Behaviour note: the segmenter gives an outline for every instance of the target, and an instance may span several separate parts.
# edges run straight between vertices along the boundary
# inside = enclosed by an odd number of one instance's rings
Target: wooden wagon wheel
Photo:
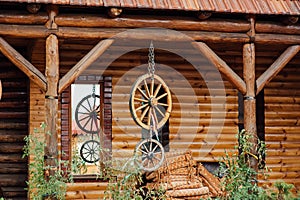
[[[97,105],[97,99],[101,99],[99,95],[91,94],[92,95],[88,95],[81,100],[78,104],[75,111],[75,120],[79,128],[84,131],[84,132],[93,134],[98,133],[100,129],[99,122],[100,119],[99,115],[100,109],[100,105]]]
[[[131,91],[130,96],[130,109],[132,116],[134,120],[137,124],[145,129],[150,130],[151,126],[151,109],[152,109],[156,119],[158,119],[157,130],[161,128],[165,124],[169,117],[172,109],[172,102],[170,90],[163,80],[157,75],[146,74],[139,77],[134,84]]]
[[[160,142],[154,139],[147,139],[140,141],[136,146],[135,151],[136,161],[140,168],[145,171],[149,172],[157,170],[163,163],[164,159],[164,151],[163,147]]]
[[[94,163],[100,160],[100,143],[97,141],[93,140],[89,140],[84,143],[83,144],[80,149],[80,155],[82,159],[86,162],[90,163]]]

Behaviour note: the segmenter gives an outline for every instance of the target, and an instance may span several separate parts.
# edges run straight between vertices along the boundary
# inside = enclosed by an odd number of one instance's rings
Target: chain
[[[151,41],[149,49],[148,60],[148,71],[151,76],[151,79],[154,79],[155,68],[154,55],[155,57],[154,53],[154,49],[153,42]]]
[[[93,84],[92,92],[93,98],[95,95],[95,84]]]

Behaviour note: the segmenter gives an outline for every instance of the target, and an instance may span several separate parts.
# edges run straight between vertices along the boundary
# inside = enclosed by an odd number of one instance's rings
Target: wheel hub
[[[150,97],[148,102],[149,106],[153,107],[158,105],[158,102],[156,98],[152,97]]]
[[[152,152],[148,152],[147,157],[148,159],[152,160],[154,156],[154,153]]]

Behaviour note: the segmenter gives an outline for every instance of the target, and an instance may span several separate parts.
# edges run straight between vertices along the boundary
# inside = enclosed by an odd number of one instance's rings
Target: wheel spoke
[[[148,86],[146,80],[144,78],[144,85],[146,92],[149,98],[151,95],[152,94],[150,94]]]
[[[150,122],[151,122],[151,110],[148,113],[147,125],[150,126]],[[152,109],[152,108],[151,108]]]
[[[91,121],[90,130],[92,133],[93,129],[93,125],[94,119],[95,118],[91,117]]]
[[[96,120],[94,117],[94,120],[96,127],[97,132],[99,129],[97,118],[98,119],[96,116]]]
[[[145,144],[141,145],[144,147],[147,153],[149,152],[149,151]]]
[[[149,98],[138,86],[137,88],[142,95],[147,99]]]
[[[153,158],[157,160],[159,162],[161,159],[156,158],[154,155]]]
[[[88,114],[90,111],[92,110],[89,110],[85,105],[84,107],[83,103],[79,106],[82,106],[87,112],[88,110]]]
[[[144,151],[141,149],[138,149],[142,154],[143,155],[148,153]]]
[[[149,152],[152,152],[152,142],[150,140],[149,144],[150,142],[149,148]]]
[[[87,115],[89,115],[89,112],[78,112],[78,114]]]
[[[157,106],[153,107],[157,110],[162,117],[165,117],[165,115]]]
[[[92,97],[94,98],[93,105],[93,111],[95,109],[96,101],[96,97]]]
[[[91,112],[92,109],[89,99],[87,99],[85,100],[89,103],[88,104]]]
[[[148,100],[135,97],[134,96],[134,100],[141,102],[145,102],[148,103]]]
[[[154,79],[155,78],[151,79],[151,93],[150,91],[151,95],[153,95],[154,89]]]
[[[143,112],[141,116],[140,120],[143,120],[148,111],[150,107],[149,105],[147,108],[146,106],[146,108]]]
[[[92,118],[89,118],[83,127],[85,130],[85,128],[91,119]]]
[[[85,152],[81,153],[83,154],[89,154],[91,152],[87,151]]]
[[[154,153],[158,146],[159,145],[156,145],[153,150],[152,152]]]
[[[159,105],[168,107],[170,105],[167,104],[158,102],[157,104]]]
[[[151,162],[154,168],[155,164],[155,162],[154,164],[153,159],[150,159]]]
[[[83,120],[87,119],[89,116],[90,115],[86,116],[78,120],[80,122]]]
[[[147,165],[148,169],[150,165],[149,159],[146,160],[148,160]]]
[[[156,97],[162,85],[163,84],[159,84],[154,93],[153,96]]]
[[[147,160],[148,159],[144,159],[143,161],[142,159],[142,165],[144,165],[144,164]]]
[[[160,151],[156,152],[152,152],[156,155],[159,154],[162,154],[162,152]]]
[[[140,110],[148,106],[148,104],[145,104],[141,106],[136,109],[136,111]]]
[[[165,93],[156,98],[157,100],[157,101],[162,98],[168,95],[168,93]]]

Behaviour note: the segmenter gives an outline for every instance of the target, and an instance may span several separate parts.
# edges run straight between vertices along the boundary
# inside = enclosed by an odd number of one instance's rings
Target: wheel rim
[[[87,141],[81,146],[80,153],[81,156],[84,161],[90,163],[94,163],[100,160],[100,143],[94,140],[90,140],[88,141]]]
[[[155,74],[153,79],[151,74],[146,74],[139,77],[134,84],[131,91],[130,95],[130,109],[132,116],[134,120],[137,124],[145,129],[150,130],[151,124],[150,113],[154,113],[156,119],[158,119],[157,129],[159,129],[165,124],[169,117],[172,109],[172,102],[170,90],[166,84],[160,77]]]
[[[163,163],[164,159],[164,151],[163,147],[159,141],[152,139],[145,139],[138,143],[135,150],[136,161],[140,168],[145,171],[149,172],[157,170]]]
[[[77,125],[83,132],[94,134],[99,132],[100,128],[100,119],[99,115],[100,109],[100,105],[97,105],[97,98],[100,99],[99,95],[92,94],[85,97],[80,101],[76,107],[75,114],[75,120],[77,124]]]

